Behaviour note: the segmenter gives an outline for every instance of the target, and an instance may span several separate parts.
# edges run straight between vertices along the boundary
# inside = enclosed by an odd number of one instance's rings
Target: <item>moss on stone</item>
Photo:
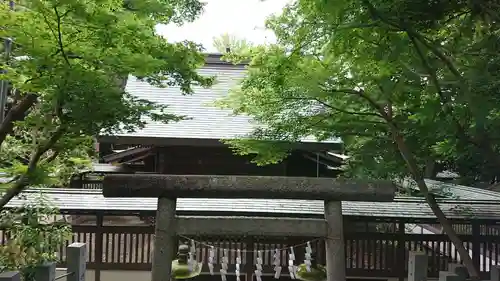
[[[353,180],[329,178],[295,177],[240,176],[200,175],[169,175],[124,174],[120,175],[107,175],[103,182],[103,193],[105,197],[146,197],[195,198],[252,198],[269,199],[273,198],[290,199],[350,201],[392,201],[395,194],[395,186],[392,182],[377,180]]]
[[[191,271],[189,265],[181,263],[179,263],[179,260],[176,260],[172,261],[172,278],[175,279],[189,279],[197,276],[200,275],[202,268],[202,264],[196,262],[193,267],[193,271],[192,269]]]

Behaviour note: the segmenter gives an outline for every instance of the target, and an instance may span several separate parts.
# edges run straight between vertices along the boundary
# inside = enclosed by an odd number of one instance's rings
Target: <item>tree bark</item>
[[[13,107],[9,110],[4,120],[0,125],[0,147],[3,142],[9,134],[13,131],[15,122],[24,120],[27,112],[37,101],[38,96],[35,94],[29,93],[22,99]]]
[[[439,205],[432,194],[430,193],[423,176],[419,171],[418,167],[412,153],[411,153],[399,131],[393,124],[389,124],[395,141],[401,154],[407,165],[413,178],[416,182],[418,187],[424,196],[429,206],[435,215],[438,221],[441,225],[445,233],[446,233],[458,252],[469,273],[471,280],[480,280],[479,273],[474,264],[469,254],[459,236],[458,236],[451,223],[440,208]]]

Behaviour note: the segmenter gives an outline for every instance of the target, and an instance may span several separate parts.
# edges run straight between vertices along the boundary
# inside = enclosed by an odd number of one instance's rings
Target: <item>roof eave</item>
[[[98,141],[102,143],[122,144],[129,145],[142,145],[146,146],[150,145],[155,146],[187,146],[210,147],[223,147],[228,146],[217,139],[208,139],[186,138],[172,138],[150,137],[122,136],[98,136]],[[336,151],[341,151],[344,143],[338,142],[301,142],[296,144],[298,149],[313,151],[321,151],[325,150]]]
[[[244,67],[248,65],[250,61],[245,61],[237,63],[233,63],[226,61],[222,59],[223,55],[222,54],[214,53],[208,53],[207,55],[206,53],[205,61],[206,65],[228,66]]]

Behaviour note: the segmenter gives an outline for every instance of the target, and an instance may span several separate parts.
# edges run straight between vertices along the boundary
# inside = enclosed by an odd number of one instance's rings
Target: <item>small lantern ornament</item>
[[[184,244],[181,244],[178,249],[178,258],[172,262],[172,279],[189,279],[194,277],[200,275],[202,268],[201,263],[198,263],[195,258],[191,253],[188,246]]]
[[[327,277],[326,274],[326,269],[323,265],[318,265],[314,256],[313,257],[313,252],[311,247],[310,242],[307,242],[304,264],[299,265],[296,272],[296,278],[303,281],[325,281]]]

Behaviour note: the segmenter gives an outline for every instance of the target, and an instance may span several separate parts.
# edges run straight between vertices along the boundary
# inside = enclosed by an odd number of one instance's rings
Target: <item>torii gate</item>
[[[152,281],[171,281],[171,262],[174,257],[173,249],[176,244],[177,234],[191,233],[219,234],[223,231],[233,235],[300,236],[325,237],[326,259],[327,281],[341,281],[346,279],[342,212],[341,201],[364,201],[385,202],[394,200],[396,188],[391,181],[373,181],[347,180],[328,178],[237,176],[176,175],[141,174],[124,174],[120,175],[106,175],[103,181],[103,197],[153,197],[158,199],[152,272]],[[176,198],[282,199],[311,200],[325,200],[325,219],[282,219],[276,220],[251,218],[247,219],[218,218],[202,219],[176,219]]]

